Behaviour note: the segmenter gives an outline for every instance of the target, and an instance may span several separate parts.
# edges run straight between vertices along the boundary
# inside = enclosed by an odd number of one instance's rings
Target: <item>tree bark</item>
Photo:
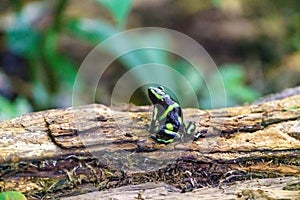
[[[60,197],[124,186],[135,188],[134,184],[139,184],[153,182],[162,182],[170,186],[169,191],[178,192],[187,192],[196,188],[211,187],[224,187],[232,182],[239,185],[238,181],[256,178],[271,178],[271,185],[276,184],[280,180],[275,177],[291,176],[300,182],[300,94],[282,100],[266,102],[256,105],[227,108],[212,110],[184,109],[184,121],[196,121],[197,131],[202,132],[204,136],[195,141],[189,136],[184,136],[183,139],[167,145],[157,143],[149,137],[147,129],[151,116],[150,107],[127,105],[111,108],[97,104],[72,108],[51,110],[24,115],[17,118],[0,123],[1,146],[0,157],[0,190],[17,190],[26,194],[29,199],[40,199],[48,197]],[[282,195],[277,199],[286,197]],[[218,190],[221,197],[222,192]]]

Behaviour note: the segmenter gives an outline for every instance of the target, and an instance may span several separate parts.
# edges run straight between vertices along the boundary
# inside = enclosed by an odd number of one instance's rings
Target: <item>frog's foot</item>
[[[194,135],[194,139],[193,140],[195,141],[199,139],[200,138],[204,138],[206,133],[207,133],[207,130],[202,130],[198,132]]]
[[[166,139],[156,138],[156,141],[160,143],[168,144],[173,142],[175,140],[173,139]]]
[[[172,138],[165,138],[161,137],[158,135],[150,135],[150,139],[151,138],[159,143],[168,144],[173,142],[175,140]]]

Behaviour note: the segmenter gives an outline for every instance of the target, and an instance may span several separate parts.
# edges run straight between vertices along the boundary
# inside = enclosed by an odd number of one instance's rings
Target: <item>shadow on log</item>
[[[17,190],[26,194],[29,199],[45,199],[54,197],[71,196],[78,194],[101,190],[105,193],[106,189],[127,187],[129,191],[133,190],[137,184],[145,184],[147,194],[147,187],[162,187],[150,185],[150,182],[160,182],[167,186],[167,197],[179,192],[188,192],[194,190],[199,196],[203,190],[198,188],[209,187],[212,192],[218,192],[219,198],[226,197],[222,190],[213,188],[230,187],[234,183],[236,188],[245,180],[250,181],[255,178],[262,178],[267,179],[271,189],[272,185],[279,185],[278,190],[285,188],[293,195],[291,199],[299,199],[300,153],[300,96],[296,95],[282,100],[266,102],[256,105],[211,110],[183,109],[185,120],[196,122],[197,130],[205,133],[205,137],[193,142],[188,135],[181,140],[167,145],[157,143],[150,138],[146,130],[150,120],[151,114],[148,106],[139,106],[125,105],[113,108],[95,104],[73,108],[52,110],[27,114],[11,120],[0,122],[1,139],[0,164],[0,191]],[[250,186],[247,190],[233,190],[234,198],[239,198],[260,194],[259,190],[252,191]],[[283,191],[282,196],[268,196],[273,199],[281,199],[286,197]],[[286,177],[284,184],[280,186],[278,177]],[[294,189],[289,189],[290,181],[296,181]],[[130,193],[124,192],[124,199]],[[184,193],[188,197],[191,193]],[[141,193],[140,199],[144,198]]]

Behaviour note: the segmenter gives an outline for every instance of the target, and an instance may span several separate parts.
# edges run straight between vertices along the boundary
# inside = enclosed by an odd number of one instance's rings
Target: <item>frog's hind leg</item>
[[[166,144],[171,143],[175,140],[173,139],[179,139],[181,138],[181,134],[178,133],[167,129],[161,129],[156,135],[151,138],[157,141],[157,142]]]
[[[155,135],[151,135],[150,137],[154,140],[160,143],[166,144],[171,143],[174,141],[174,137],[172,135],[171,137],[165,134],[158,133]]]
[[[170,137],[173,138],[181,138],[181,134],[178,133],[170,130],[165,129],[161,130],[163,131],[165,135]]]

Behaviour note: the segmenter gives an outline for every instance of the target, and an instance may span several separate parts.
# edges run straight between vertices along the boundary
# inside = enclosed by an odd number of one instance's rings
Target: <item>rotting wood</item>
[[[292,186],[297,184],[297,178],[291,177],[282,177],[284,178],[264,179],[254,179],[250,181],[237,181],[235,184],[225,185],[221,187],[210,188],[206,187],[198,189],[188,193],[181,193],[173,189],[172,186],[161,183],[148,183],[136,185],[124,186],[119,188],[115,188],[104,191],[93,192],[88,194],[71,197],[62,198],[61,200],[90,200],[95,199],[108,200],[112,199],[117,200],[123,200],[124,198],[132,200],[135,199],[160,200],[183,200],[181,199],[190,200],[200,199],[221,200],[229,200],[236,199],[240,200],[249,199],[281,199],[298,200],[300,197],[299,191],[293,190]]]
[[[300,96],[293,96],[279,101],[267,102],[257,105],[210,110],[184,109],[184,118],[188,121],[195,121],[198,131],[205,132],[205,137],[195,141],[185,138],[181,141],[166,145],[157,143],[149,138],[149,133],[145,130],[150,121],[151,114],[148,106],[139,107],[130,105],[113,108],[95,104],[73,108],[52,110],[27,114],[11,120],[0,122],[1,145],[0,158],[0,190],[8,190],[13,189],[26,193],[29,198],[38,199],[50,196],[58,197],[63,194],[74,194],[154,181],[161,181],[184,191],[189,191],[194,188],[224,184],[234,181],[255,178],[264,178],[286,176],[300,177]]]

